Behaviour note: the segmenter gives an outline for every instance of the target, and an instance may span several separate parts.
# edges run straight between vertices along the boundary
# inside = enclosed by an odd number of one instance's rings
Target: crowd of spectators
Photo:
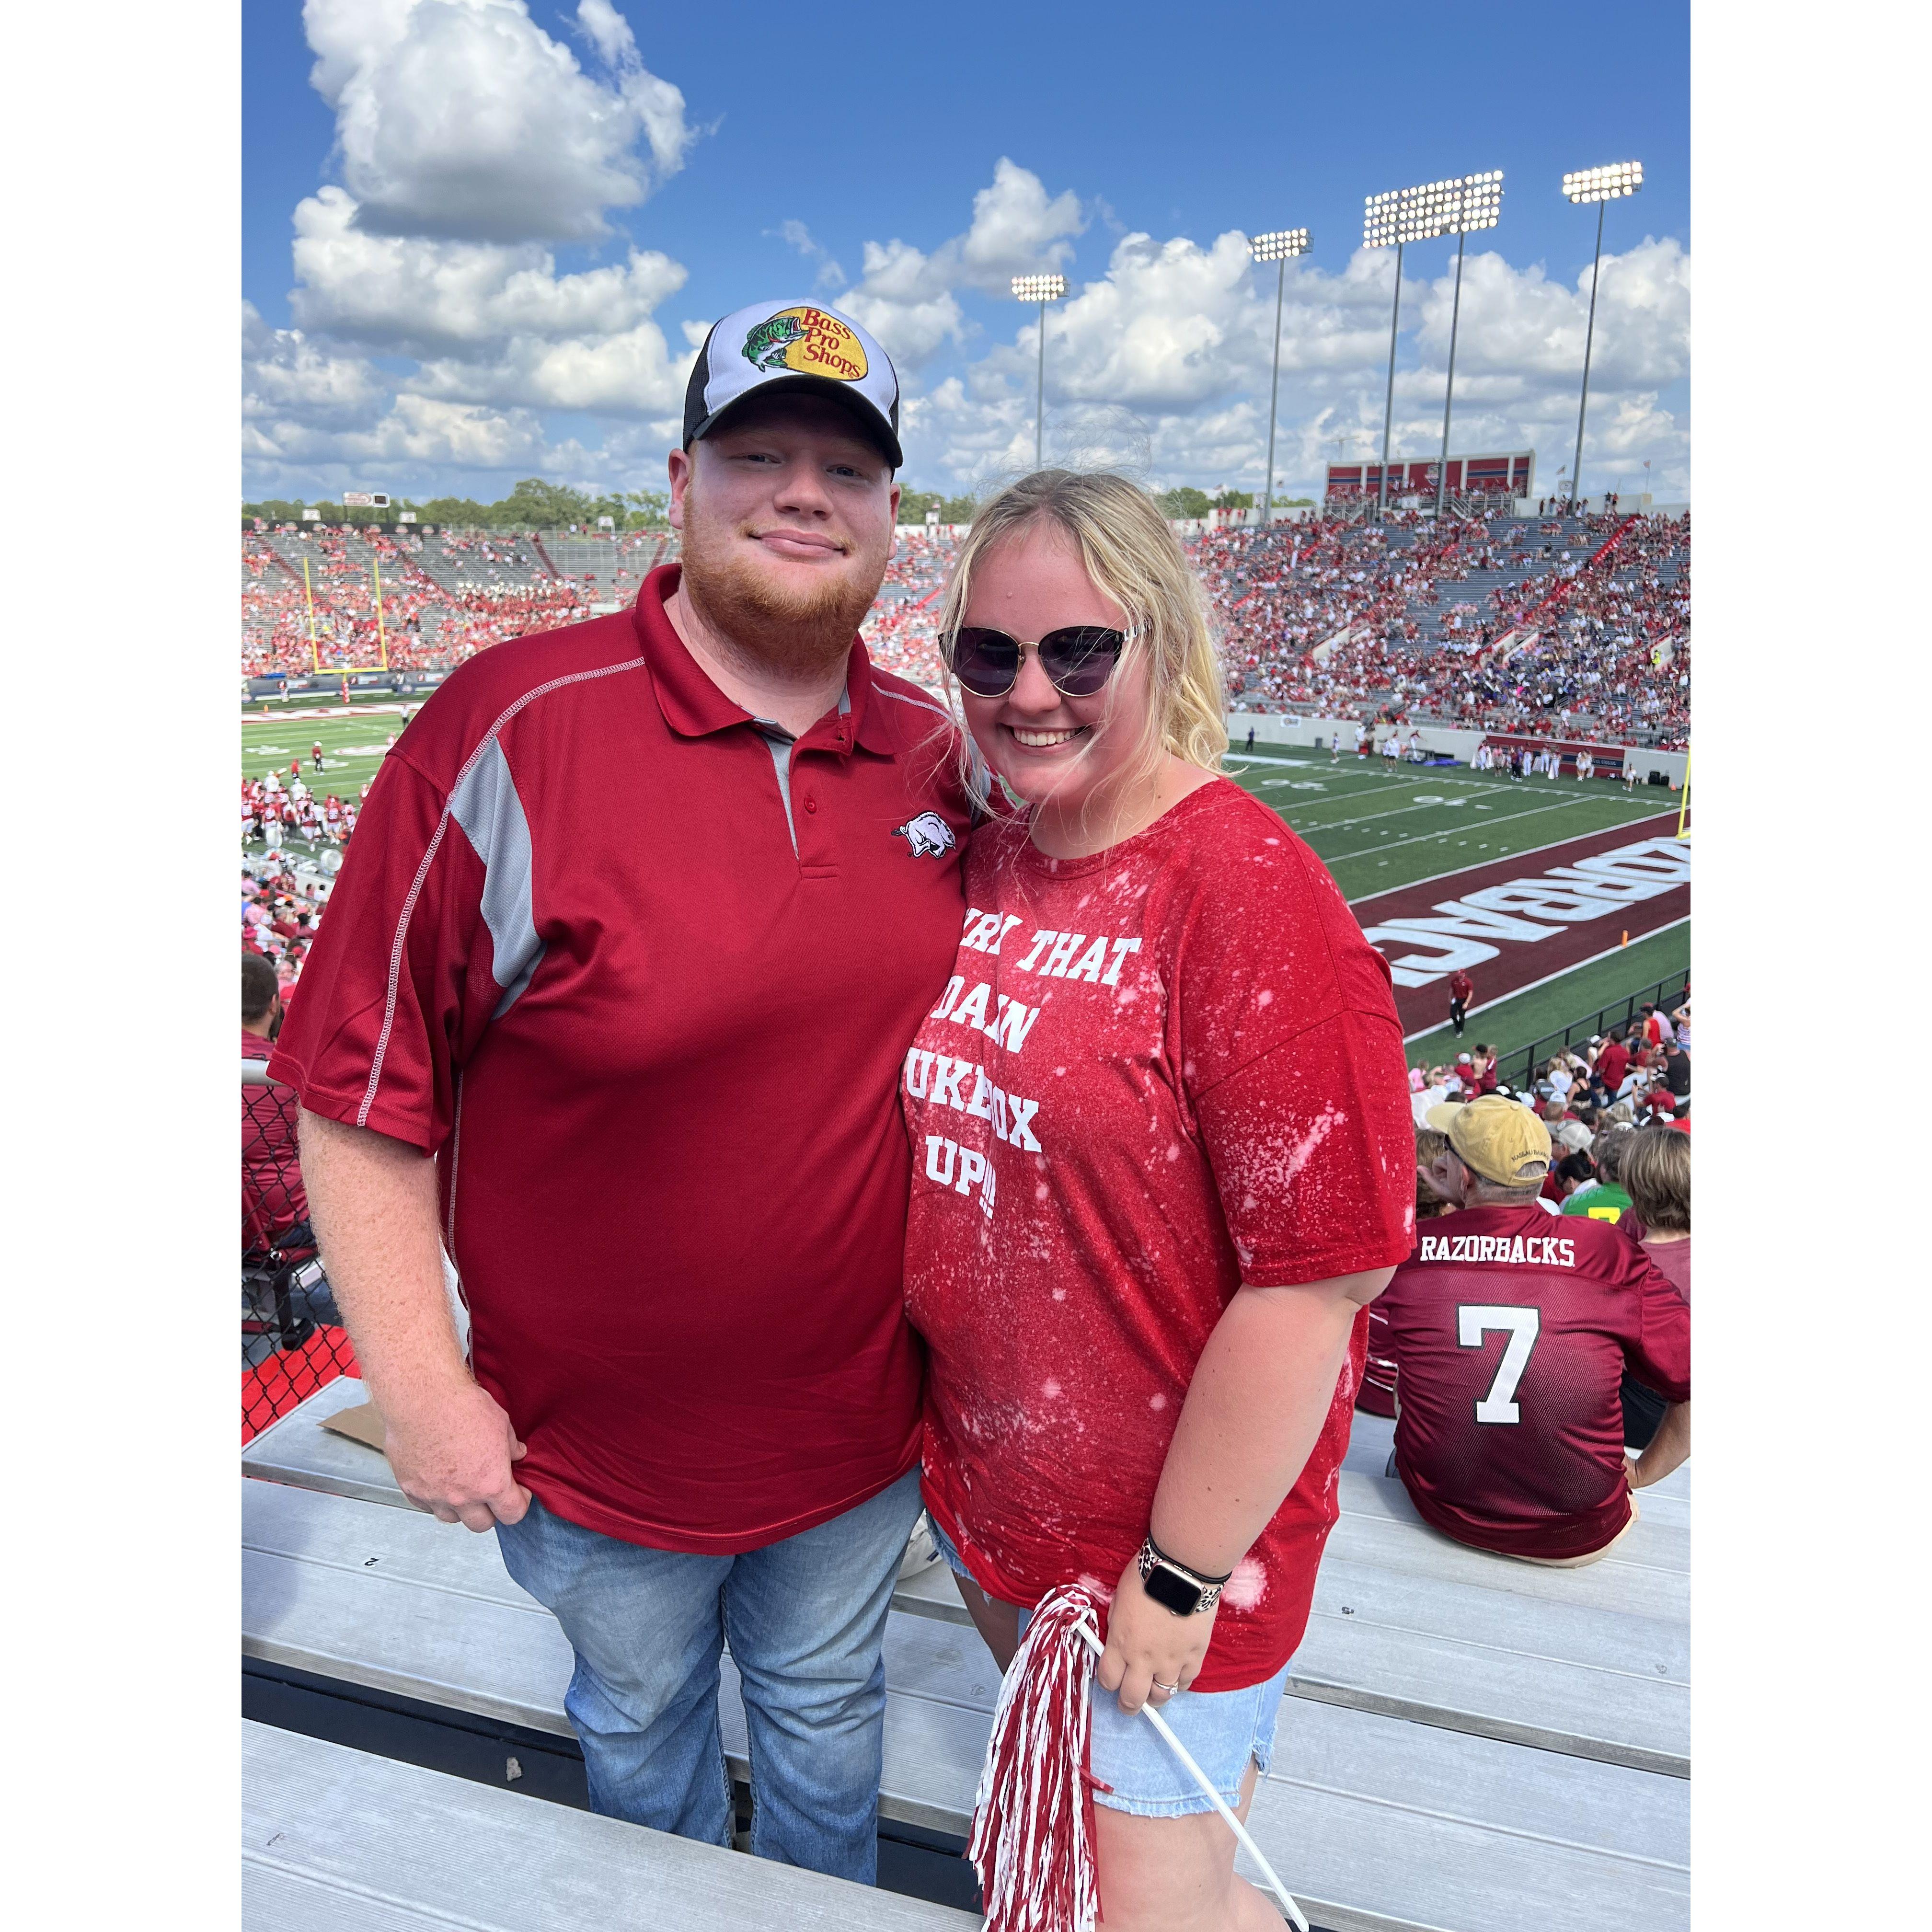
[[[302,880],[272,851],[267,856],[243,866],[241,881],[242,939],[244,958],[260,957],[273,972],[282,1001],[286,1004],[298,983],[305,957],[320,926],[326,900],[314,880]]]
[[[1220,633],[1230,700],[1240,708],[1300,710],[1404,727],[1430,723],[1534,737],[1583,737],[1679,748],[1688,740],[1689,520],[1604,512],[1566,519],[1552,500],[1544,518],[1427,518],[1415,510],[1392,510],[1381,524],[1340,514],[1263,530],[1215,529],[1190,541],[1190,550]],[[280,530],[243,537],[243,674],[307,674],[314,664],[374,665],[384,645],[392,668],[450,667],[496,640],[581,620],[596,601],[632,598],[663,540],[640,535],[621,541],[596,571],[560,570],[535,537]],[[904,526],[863,634],[875,662],[928,688],[940,682],[936,617],[957,538]],[[382,572],[382,612],[379,638],[373,566]]]
[[[514,538],[425,537],[406,532],[330,531],[322,534],[245,533],[242,542],[242,675],[309,674],[318,658],[324,667],[389,665],[392,668],[451,668],[490,643],[578,621],[590,613],[586,587],[548,566],[532,546]],[[380,623],[376,607],[376,570],[382,578]]]
[[[1688,736],[1689,520],[1602,512],[1579,519],[1450,518],[1439,526],[1413,512],[1395,512],[1381,525],[1335,516],[1262,530],[1216,530],[1190,547],[1209,602],[1220,623],[1230,696],[1238,706],[1479,728],[1532,736],[1634,739],[1679,748]],[[1456,590],[1479,574],[1498,580],[1461,599]]]

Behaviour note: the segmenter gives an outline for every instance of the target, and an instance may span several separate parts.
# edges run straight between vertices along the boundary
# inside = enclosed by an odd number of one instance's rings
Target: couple
[[[760,304],[716,325],[694,368],[670,483],[682,562],[652,573],[632,610],[482,652],[449,679],[386,759],[272,1070],[302,1092],[304,1166],[322,1249],[404,1490],[445,1520],[496,1532],[510,1574],[557,1616],[577,1657],[566,1701],[596,1809],[719,1844],[732,1837],[716,1694],[727,1640],[747,1707],[758,1854],[866,1882],[874,1877],[887,1606],[922,1506],[977,1627],[1003,1666],[1042,1596],[1083,1576],[1112,1598],[1092,1709],[1099,1891],[1109,1928],[1276,1923],[1232,1869],[1232,1838],[1137,1711],[1152,1702],[1236,1805],[1268,1764],[1288,1660],[1303,1630],[1364,1357],[1366,1304],[1411,1249],[1412,1148],[1389,978],[1318,860],[1216,768],[1226,743],[1218,675],[1197,589],[1151,499],[1118,478],[1042,472],[989,502],[963,544],[940,622],[968,736],[927,692],[873,667],[854,632],[882,582],[899,496],[897,382],[883,349],[849,318],[796,302]],[[469,1345],[443,1289],[440,1246],[460,1272]]]

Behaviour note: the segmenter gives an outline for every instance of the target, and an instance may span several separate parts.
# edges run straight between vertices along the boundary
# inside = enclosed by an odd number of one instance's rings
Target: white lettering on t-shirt
[[[1089,983],[1098,984],[1106,961],[1108,943],[1105,937],[1096,938],[1076,964],[1070,967],[1063,976],[1071,980],[1082,980]]]
[[[1012,926],[1019,922],[1019,914],[1002,915],[996,912],[980,915],[969,914],[967,932],[962,940],[962,948],[996,956],[1000,953],[1004,938]]]
[[[1117,938],[1112,941],[1113,957],[1100,982],[1110,986],[1118,985],[1124,959],[1129,954],[1138,952],[1142,946],[1142,940],[1138,937],[1130,938]]]
[[[948,1105],[963,1111],[965,1103],[960,1094],[959,1083],[964,1073],[976,1070],[972,1062],[944,1055],[935,1055],[932,1099],[934,1105]]]
[[[964,1111],[970,1114],[991,1120],[993,1112],[992,1101],[992,1083],[989,1082],[982,1068],[976,1066],[974,1070],[976,1077],[971,1097],[965,1106]]]
[[[1010,1132],[1008,1137],[1011,1144],[1025,1151],[1041,1151],[1040,1142],[1033,1136],[1029,1124],[1039,1111],[1040,1102],[1025,1100],[1017,1095],[1008,1095],[1007,1102],[1011,1111]]]
[[[1030,1008],[1002,994],[1000,1010],[991,1032],[994,1041],[1016,1054],[1022,1049],[1040,1010],[1038,1007]]]
[[[930,1134],[925,1137],[927,1151],[926,1172],[927,1177],[944,1186],[951,1185],[958,1144],[949,1138]],[[945,1154],[943,1168],[939,1160],[941,1150]]]
[[[904,1089],[908,1096],[914,1099],[923,1098],[926,1094],[934,1055],[931,1051],[914,1048],[908,1052],[904,1069]]]
[[[1036,963],[1043,947],[1057,936],[1052,929],[1040,929],[1035,932],[1032,947],[1025,957],[1017,962],[1016,970],[1033,971],[1036,968]]]
[[[1040,970],[1042,976],[1066,976],[1075,952],[1086,940],[1087,935],[1082,933],[1061,933],[1056,938],[1045,964]]]
[[[931,1011],[929,1018],[943,1018],[947,1016],[964,985],[963,976],[956,974],[950,979],[938,1004]]]
[[[984,1028],[992,989],[989,985],[983,982],[976,986],[956,1006],[948,1016],[955,1024]]]

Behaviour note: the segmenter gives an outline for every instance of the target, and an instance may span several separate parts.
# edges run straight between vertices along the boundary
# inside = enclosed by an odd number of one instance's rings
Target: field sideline
[[[1646,787],[1627,796],[1619,781],[1532,778],[1520,781],[1457,767],[1386,767],[1384,760],[1298,750],[1272,752],[1259,747],[1252,754],[1230,750],[1228,775],[1276,812],[1322,859],[1350,902],[1446,876],[1479,864],[1522,856],[1526,874],[1538,870],[1532,854],[1587,835],[1611,832],[1676,808],[1677,794]],[[379,766],[389,736],[403,728],[401,704],[314,719],[242,715],[242,776],[259,778],[273,765],[286,778],[290,759],[300,758],[304,783],[352,800]],[[1688,923],[1651,940],[1634,940],[1624,956],[1586,962],[1547,984],[1494,1003],[1472,1033],[1506,1052],[1669,972],[1688,958]],[[1411,1060],[1441,1057],[1446,1030],[1412,1041]],[[322,743],[327,769],[318,782],[310,768],[310,746]]]

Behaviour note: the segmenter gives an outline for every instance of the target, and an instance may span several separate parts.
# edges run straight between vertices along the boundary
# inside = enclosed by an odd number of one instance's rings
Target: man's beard
[[[859,626],[876,596],[884,571],[883,554],[873,567],[855,548],[841,566],[821,570],[822,580],[794,593],[775,585],[760,571],[742,531],[700,518],[687,520],[682,545],[682,587],[706,625],[753,660],[778,670],[820,671],[846,658]]]

